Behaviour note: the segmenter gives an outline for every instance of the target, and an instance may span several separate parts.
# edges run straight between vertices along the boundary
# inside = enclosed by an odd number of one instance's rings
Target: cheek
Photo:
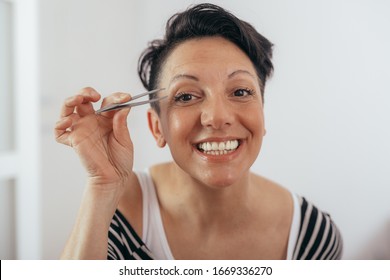
[[[167,122],[164,126],[164,133],[169,143],[178,142],[182,140],[186,140],[191,135],[191,131],[193,131],[194,122],[195,118],[194,114],[188,110],[189,111],[181,110],[172,112],[168,112]]]
[[[247,126],[251,128],[251,130],[263,132],[265,124],[264,123],[264,115],[262,107],[256,104],[257,105],[252,106],[248,106],[248,107],[242,110],[246,114],[242,115],[245,119],[245,121],[247,124]]]
[[[259,114],[257,122],[253,125],[256,125],[258,128],[260,135],[263,136],[265,135],[265,127],[264,118],[261,114],[260,116]]]
[[[245,121],[246,121],[246,125],[245,125],[251,132],[254,141],[260,146],[261,146],[263,139],[265,135],[265,126],[263,113],[262,111],[254,110],[251,114],[249,110]]]

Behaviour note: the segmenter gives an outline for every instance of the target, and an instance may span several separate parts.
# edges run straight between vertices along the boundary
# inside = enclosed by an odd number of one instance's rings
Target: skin
[[[265,133],[263,109],[259,81],[251,61],[237,46],[222,38],[213,37],[184,41],[172,52],[163,67],[159,86],[167,89],[160,94],[169,96],[160,103],[161,111],[159,115],[151,108],[148,112],[149,127],[159,147],[169,146],[174,161],[152,167],[150,173],[155,184],[165,231],[173,256],[177,259],[285,259],[292,216],[292,200],[289,192],[271,181],[250,172],[250,168],[258,156]],[[107,231],[114,211],[117,207],[130,222],[138,234],[142,237],[142,195],[138,181],[132,170],[133,147],[126,125],[126,120],[129,110],[124,110],[95,115],[91,103],[100,100],[100,95],[92,89],[86,88],[78,95],[68,99],[63,106],[61,118],[55,129],[57,141],[73,147],[79,155],[89,175],[86,192],[75,227],[64,251],[63,258],[105,258],[107,250]],[[196,148],[199,142],[219,142],[238,139],[240,144],[236,151],[223,155],[207,155]],[[117,93],[103,100],[102,106],[114,102],[124,102],[130,99],[128,95]]]
[[[217,188],[234,185],[241,185],[248,180],[249,169],[257,157],[262,143],[262,138],[265,133],[263,110],[259,84],[254,67],[248,57],[233,44],[221,38],[192,40],[180,45],[168,59],[161,78],[160,87],[167,87],[168,101],[162,102],[160,118],[151,112],[149,116],[152,131],[159,144],[162,138],[168,144],[175,162],[191,177],[210,187]],[[225,157],[214,157],[198,154],[192,145],[200,142],[229,140],[240,139],[241,143],[239,153]],[[193,100],[187,102],[174,100],[175,96],[184,93]]]

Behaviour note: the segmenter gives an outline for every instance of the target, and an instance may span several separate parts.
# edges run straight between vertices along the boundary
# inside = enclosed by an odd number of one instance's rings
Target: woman
[[[81,259],[330,259],[340,258],[342,249],[341,237],[330,217],[305,200],[271,181],[251,172],[250,168],[258,156],[265,133],[263,99],[266,80],[272,73],[272,44],[251,26],[218,6],[203,3],[173,16],[167,23],[165,39],[153,41],[140,58],[139,73],[144,86],[149,90],[165,88],[156,94],[168,97],[154,104],[148,112],[149,127],[159,147],[169,146],[173,162],[156,165],[145,172],[133,172],[133,147],[126,123],[130,108],[96,115],[92,105],[102,97],[93,88],[87,88],[65,101],[55,132],[57,141],[73,147],[80,157],[88,173],[88,182],[77,220],[62,257]],[[112,103],[120,103],[132,100],[129,94],[115,93],[103,100],[102,107]]]

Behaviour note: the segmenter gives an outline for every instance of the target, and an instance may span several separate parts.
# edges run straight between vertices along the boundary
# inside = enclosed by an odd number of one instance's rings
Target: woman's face
[[[153,133],[159,145],[164,146],[166,142],[177,165],[194,179],[208,186],[215,187],[229,186],[237,182],[249,173],[249,169],[257,157],[261,147],[263,137],[265,133],[263,110],[259,81],[252,63],[245,53],[232,43],[222,38],[216,37],[211,37],[185,41],[175,48],[168,58],[162,69],[160,86],[167,89],[161,93],[169,97],[160,102],[161,111],[159,116],[151,110],[149,114],[149,122]]]

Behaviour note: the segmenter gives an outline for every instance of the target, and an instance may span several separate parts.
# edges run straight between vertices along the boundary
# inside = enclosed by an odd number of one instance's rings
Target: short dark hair
[[[138,74],[144,86],[147,90],[152,90],[156,88],[159,82],[161,69],[166,60],[175,47],[184,41],[197,38],[218,36],[224,38],[238,46],[249,57],[253,64],[259,78],[262,98],[264,98],[264,89],[267,78],[273,73],[272,54],[272,50],[273,44],[267,39],[257,32],[253,26],[246,22],[238,18],[226,10],[214,4],[199,4],[189,8],[185,11],[174,15],[167,21],[165,37],[161,39],[154,40],[150,42],[147,49],[141,54],[138,64]],[[157,101],[151,105],[158,113],[161,112]],[[150,97],[155,98],[155,95]]]

